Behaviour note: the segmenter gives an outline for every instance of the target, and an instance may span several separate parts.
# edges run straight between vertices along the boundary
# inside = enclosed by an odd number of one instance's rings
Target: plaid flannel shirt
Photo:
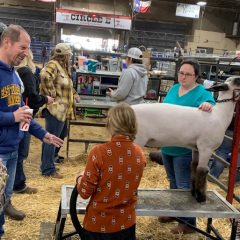
[[[67,119],[75,119],[76,114],[75,113],[75,107],[74,94],[76,94],[72,81],[67,72],[57,61],[51,59],[47,64],[40,72],[40,76],[41,80],[40,89],[41,94],[48,96],[54,97],[54,102],[46,106],[50,113],[60,121],[64,121]]]

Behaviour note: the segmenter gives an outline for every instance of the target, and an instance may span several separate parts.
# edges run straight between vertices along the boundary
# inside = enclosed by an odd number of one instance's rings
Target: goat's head
[[[223,83],[217,83],[213,85],[213,86],[206,90],[208,90],[214,92],[224,92],[221,94],[219,94],[219,98],[217,99],[221,99],[224,97],[232,97],[232,100],[235,101],[239,100],[240,98],[240,77],[230,77]]]

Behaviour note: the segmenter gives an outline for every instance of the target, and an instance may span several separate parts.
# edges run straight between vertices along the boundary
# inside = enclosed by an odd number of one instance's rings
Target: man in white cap
[[[142,51],[138,48],[134,47],[129,49],[127,55],[126,64],[127,62],[128,67],[122,74],[120,77],[118,87],[116,90],[109,88],[109,92],[107,92],[107,96],[108,95],[114,99],[119,102],[125,102],[131,105],[142,103],[147,90],[148,78],[146,69],[142,63]]]

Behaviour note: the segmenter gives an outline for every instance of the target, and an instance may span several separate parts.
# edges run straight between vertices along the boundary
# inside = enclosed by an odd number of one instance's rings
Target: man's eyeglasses
[[[191,78],[192,77],[196,75],[194,74],[187,73],[181,72],[179,71],[178,74],[178,76],[187,78]]]

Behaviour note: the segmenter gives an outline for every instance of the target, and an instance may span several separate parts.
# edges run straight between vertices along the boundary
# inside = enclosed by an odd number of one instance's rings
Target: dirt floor
[[[14,194],[12,200],[15,207],[25,212],[27,216],[23,221],[15,221],[6,219],[5,229],[6,233],[3,239],[13,240],[42,239],[54,239],[54,237],[46,237],[42,238],[39,236],[40,232],[40,226],[45,223],[50,225],[54,223],[56,219],[60,200],[60,190],[62,184],[69,184],[74,185],[77,174],[84,169],[86,157],[83,143],[70,143],[70,158],[66,159],[64,164],[58,165],[61,174],[65,177],[60,180],[44,178],[40,174],[39,169],[40,165],[41,147],[41,142],[33,137],[31,143],[29,157],[25,163],[25,167],[28,185],[34,187],[38,187],[38,193],[33,195],[18,194]],[[193,234],[186,236],[179,235],[175,236],[169,233],[170,229],[177,223],[165,224],[160,224],[155,217],[137,217],[137,236],[138,240],[143,240],[150,239],[155,240],[164,239],[168,240],[173,239],[190,239],[188,240],[206,239],[199,234]],[[168,183],[165,172],[163,167],[149,161],[149,158],[140,187],[145,188],[168,188]],[[108,139],[104,128],[83,127],[73,126],[71,132],[71,136],[78,138],[82,137],[86,138],[89,137],[99,139]],[[225,239],[230,237],[230,222],[226,219],[215,219],[214,224]],[[203,218],[198,218],[197,223],[200,228],[205,230],[207,220]],[[208,183],[208,189],[213,189],[219,191],[225,198],[225,193],[214,184]],[[66,226],[67,230],[73,230],[70,220],[68,220]],[[61,150],[61,155],[66,156],[66,143]],[[226,182],[227,170],[221,179]],[[235,193],[240,194],[240,189],[238,186]],[[145,151],[147,157],[150,150],[146,148]],[[36,119],[43,125],[43,119]],[[234,203],[235,207],[240,207],[239,204]],[[100,118],[96,121],[102,121]],[[94,145],[90,145],[90,148]]]

